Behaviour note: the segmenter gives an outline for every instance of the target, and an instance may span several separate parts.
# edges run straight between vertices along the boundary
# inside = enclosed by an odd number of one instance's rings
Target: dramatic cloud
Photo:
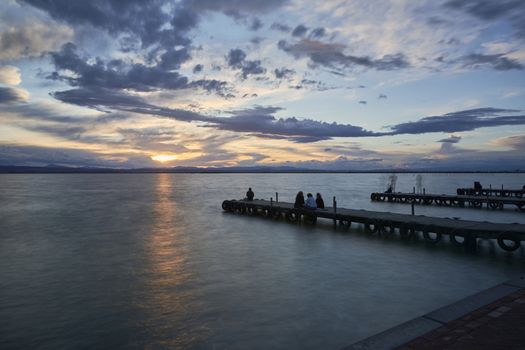
[[[518,30],[518,35],[525,36],[525,23],[523,19],[525,16],[525,2],[521,0],[506,0],[502,1],[484,0],[450,0],[445,3],[445,6],[457,10],[465,11],[471,15],[486,21],[491,21],[503,18],[509,20]]]
[[[306,33],[308,30],[309,29],[305,26],[301,24],[301,25],[296,26],[292,32],[292,36],[297,37],[303,37]]]
[[[21,83],[21,77],[20,72],[18,68],[13,66],[0,66],[0,83],[2,84],[13,85],[17,85]]]
[[[443,143],[454,143],[452,144],[458,143],[461,139],[461,137],[459,136],[455,136],[453,135],[448,138],[439,140],[438,142]]]
[[[520,111],[515,110],[491,108],[481,108],[449,113],[444,115],[427,117],[415,122],[402,123],[391,127],[392,131],[391,135],[402,134],[420,134],[434,132],[444,132],[449,133],[474,130],[479,128],[512,125],[525,125],[525,115],[515,115]],[[503,114],[516,114],[514,115],[501,115]]]
[[[59,166],[82,167],[113,167],[131,168],[157,165],[148,157],[133,154],[120,154],[120,157],[113,156],[109,157],[103,154],[78,149],[66,148],[51,148],[34,146],[8,145],[0,145],[0,165],[40,166],[54,165]]]
[[[246,60],[246,54],[243,50],[239,49],[231,49],[226,58],[227,64],[232,68],[241,70],[241,75],[244,80],[250,75],[255,75],[264,74],[267,70],[261,66],[261,60]]]
[[[277,30],[286,33],[290,31],[292,29],[288,26],[280,23],[273,23],[270,28],[274,30]]]
[[[277,79],[284,79],[290,77],[295,74],[295,71],[291,69],[283,68],[279,69],[275,69],[274,71],[274,74]]]
[[[68,0],[53,0],[49,1],[37,0],[24,0],[22,1],[47,12],[54,18],[75,26],[82,25],[90,25],[107,31],[112,34],[127,34],[140,38],[143,48],[160,42],[166,45],[189,45],[189,40],[173,30],[164,29],[164,25],[169,22],[171,16],[163,10],[163,6],[167,2],[163,0],[153,0],[146,2],[139,0],[120,1],[116,0],[97,0],[77,2],[72,2]]]
[[[196,65],[195,65],[193,69],[193,73],[198,73],[202,72],[202,71],[204,67],[202,64],[198,64]]]
[[[179,68],[181,63],[187,60],[189,56],[184,48],[167,52],[161,56],[161,60],[156,66],[148,66],[141,64],[128,64],[121,60],[112,60],[106,63],[99,59],[89,65],[90,57],[83,58],[79,54],[77,48],[74,44],[68,43],[58,52],[50,53],[57,71],[50,75],[50,79],[66,81],[70,85],[88,88],[113,89],[130,89],[138,91],[150,91],[160,89],[168,89],[173,90],[191,88],[201,88],[210,92],[213,91],[221,95],[227,94],[227,83],[214,80],[201,80],[190,82],[187,77],[181,75],[172,69]],[[60,71],[71,72],[76,74],[61,74]]]
[[[504,54],[493,54],[489,55],[479,54],[470,54],[459,59],[458,61],[463,63],[463,66],[469,68],[476,68],[484,66],[487,66],[497,70],[505,71],[508,70],[523,70],[524,66],[516,60],[507,58]]]
[[[491,142],[491,144],[492,144],[499,146],[508,147],[516,150],[521,152],[525,152],[525,135],[517,135],[515,136],[511,136],[498,139]]]
[[[310,32],[309,37],[313,39],[318,39],[324,37],[326,33],[324,28],[320,27],[314,29]]]
[[[56,49],[61,45],[69,40],[73,37],[73,31],[65,26],[52,23],[45,23],[33,18],[33,20],[6,27],[3,31],[0,31],[0,60],[11,60],[26,57],[32,57],[39,56],[47,51]]]
[[[356,56],[348,55],[344,53],[346,46],[340,44],[326,43],[320,41],[307,39],[302,39],[296,43],[290,44],[283,40],[279,41],[278,48],[288,53],[296,58],[306,57],[310,59],[311,63],[315,66],[319,65],[331,68],[346,68],[356,66],[360,66],[366,68],[380,70],[395,70],[410,67],[403,54],[387,55],[379,59],[373,59],[367,56]]]
[[[288,118],[277,118],[273,115],[281,109],[277,107],[257,107],[250,109],[238,110],[230,112],[231,117],[218,117],[209,120],[213,127],[223,130],[242,132],[257,133],[269,135],[275,135],[299,137],[297,140],[300,142],[317,141],[334,137],[355,137],[378,136],[382,133],[375,133],[353,125],[323,122],[309,119],[298,119],[294,117]]]
[[[9,104],[14,103],[25,102],[28,98],[28,92],[22,89],[6,87],[0,87],[0,104]]]

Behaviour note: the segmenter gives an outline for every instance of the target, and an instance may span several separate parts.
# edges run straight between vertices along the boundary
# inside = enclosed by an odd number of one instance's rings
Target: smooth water
[[[409,205],[370,202],[370,191],[384,191],[389,175],[374,174],[65,174],[40,175],[0,175],[0,349],[140,348],[161,349],[184,348],[211,349],[337,349],[493,285],[517,276],[525,271],[524,247],[512,253],[503,252],[492,241],[483,241],[477,254],[467,254],[444,241],[436,246],[366,235],[360,227],[334,231],[329,221],[320,221],[316,227],[222,213],[221,200],[243,197],[248,187],[253,187],[257,198],[271,198],[278,191],[280,201],[292,201],[297,191],[321,192],[329,206],[332,196],[337,196],[338,206],[410,213]],[[455,193],[456,187],[469,187],[475,179],[486,185],[520,188],[525,182],[523,174],[442,174],[422,176],[426,193]],[[416,206],[416,214],[504,222],[525,222],[525,214],[511,209],[500,211]],[[416,174],[402,174],[398,178],[396,191],[411,191],[416,182]]]

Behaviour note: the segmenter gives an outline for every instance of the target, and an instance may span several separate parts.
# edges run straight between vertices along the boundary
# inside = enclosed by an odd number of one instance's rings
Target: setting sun
[[[168,162],[177,159],[177,157],[176,155],[168,154],[162,154],[160,155],[152,156],[151,159],[156,161],[163,162]]]

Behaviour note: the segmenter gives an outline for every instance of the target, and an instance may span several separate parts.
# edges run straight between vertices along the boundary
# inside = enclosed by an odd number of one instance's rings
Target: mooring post
[[[411,205],[411,213],[414,217],[415,213],[414,198],[413,200],[412,198]]]
[[[278,203],[278,192],[276,192],[276,203]]]
[[[423,189],[423,195],[427,194],[426,193],[426,189],[424,187]]]
[[[271,197],[270,200],[270,207],[273,207],[273,197]]]
[[[337,197],[333,196],[333,206],[334,214],[333,225],[335,230],[337,226],[337,221],[336,217],[337,211],[337,203],[336,198]]]
[[[415,194],[415,185],[413,188],[413,194]]]
[[[477,240],[475,235],[470,233],[468,233],[464,236],[465,242],[464,246],[466,252],[475,253],[477,249]]]

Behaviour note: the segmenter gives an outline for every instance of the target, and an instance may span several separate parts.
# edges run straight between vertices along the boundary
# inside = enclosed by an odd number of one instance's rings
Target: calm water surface
[[[248,186],[253,187],[257,198],[268,198],[278,192],[281,201],[292,201],[297,190],[323,193],[328,204],[335,194],[341,207],[410,213],[409,205],[370,202],[369,192],[385,190],[388,174],[209,174],[151,174],[55,175],[0,175],[0,349],[141,348],[161,349],[182,348],[209,349],[337,349],[463,297],[519,275],[525,271],[524,247],[513,253],[502,252],[493,242],[483,241],[477,255],[466,254],[446,242],[431,247],[421,242],[411,242],[367,236],[359,226],[347,232],[332,230],[330,221],[312,227],[222,213],[221,200],[242,197]],[[525,183],[525,176],[512,174],[442,174],[422,176],[427,193],[454,193],[457,187],[468,187],[475,179],[486,185],[520,188]],[[512,210],[496,211],[416,206],[416,214],[504,222],[525,222],[525,214]],[[417,175],[398,175],[397,191],[411,191]]]

